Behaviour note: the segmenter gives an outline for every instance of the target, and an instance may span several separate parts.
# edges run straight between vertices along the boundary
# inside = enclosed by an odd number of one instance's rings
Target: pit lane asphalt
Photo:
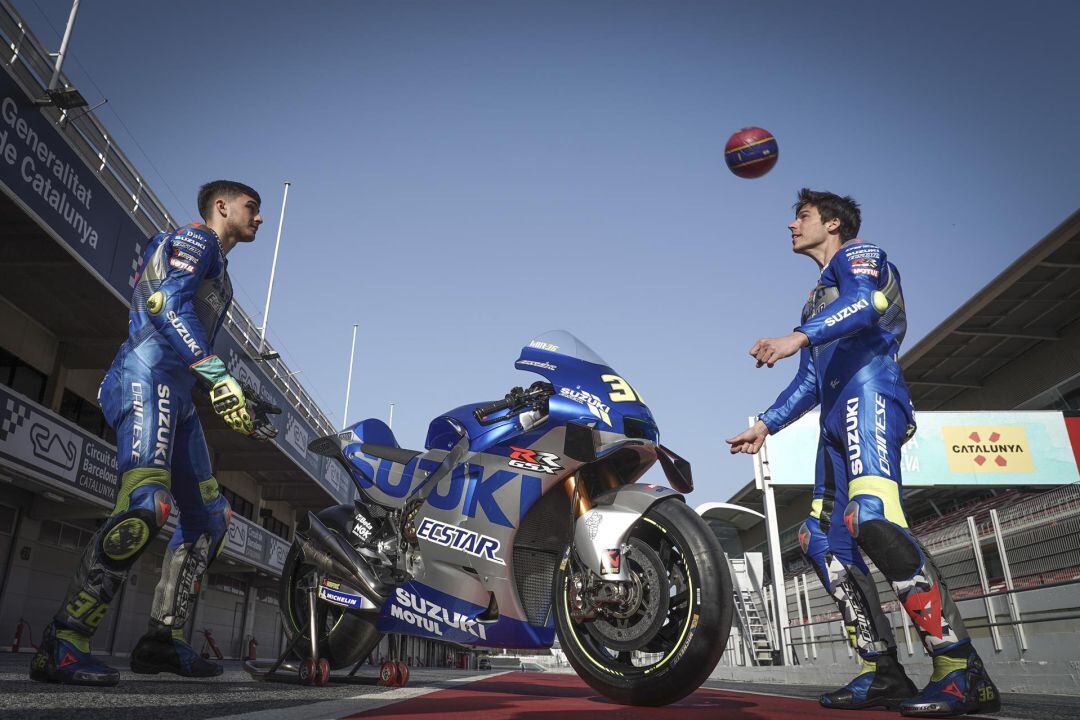
[[[336,718],[367,711],[505,672],[412,668],[409,685],[401,689],[375,686],[377,666],[364,666],[347,682],[336,681],[322,688],[302,687],[295,683],[276,683],[253,680],[236,661],[224,661],[225,673],[215,679],[191,680],[168,675],[147,676],[130,673],[125,657],[104,659],[123,672],[119,686],[102,690],[32,682],[27,676],[31,655],[1,653],[0,658],[0,718],[7,720],[87,720],[203,720],[208,718],[238,720],[282,720],[286,718]],[[1080,715],[1080,697],[1005,694],[1003,711],[993,717],[1020,720],[1076,720]],[[814,699],[827,688],[787,684],[748,683],[710,680],[703,687],[767,696]],[[618,717],[635,717],[634,709],[626,708]],[[882,720],[899,714],[881,713]]]
[[[1077,720],[1080,716],[1080,697],[1036,694],[1004,693],[1002,697],[1002,711],[993,715],[981,715],[977,717],[991,717],[1006,720]],[[774,696],[807,698],[815,700],[823,693],[837,688],[791,684],[759,683],[707,680],[703,687]],[[889,717],[900,717],[899,713],[892,714],[881,711],[883,720]],[[839,713],[839,719],[843,720],[844,713]]]
[[[31,655],[2,653],[0,657],[0,718],[8,720],[194,720],[249,715],[256,718],[291,709],[298,716],[338,717],[406,699],[429,691],[451,687],[498,673],[442,669],[411,668],[409,684],[401,689],[376,686],[378,666],[362,666],[355,677],[345,682],[335,682],[321,688],[300,686],[296,683],[265,682],[252,679],[237,661],[224,661],[225,672],[219,677],[207,679],[188,679],[166,674],[138,675],[129,671],[127,658],[102,658],[121,672],[121,683],[113,688],[100,689],[33,682],[27,677]],[[346,676],[346,671],[334,675]]]

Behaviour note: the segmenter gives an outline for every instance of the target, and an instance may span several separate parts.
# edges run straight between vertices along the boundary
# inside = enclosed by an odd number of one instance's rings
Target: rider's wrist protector
[[[227,369],[223,361],[216,355],[210,355],[191,365],[190,370],[203,380],[211,388],[226,378],[230,377]]]

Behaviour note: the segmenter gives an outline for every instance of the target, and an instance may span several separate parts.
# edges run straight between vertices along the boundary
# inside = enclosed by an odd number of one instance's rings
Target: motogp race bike
[[[660,444],[654,418],[636,390],[576,337],[561,331],[540,336],[525,345],[514,367],[545,378],[494,403],[464,405],[432,420],[423,451],[401,449],[387,425],[373,418],[312,442],[309,449],[337,460],[359,488],[360,500],[308,514],[307,527],[298,532],[283,569],[280,604],[292,646],[305,647],[299,638],[317,636],[318,653],[335,669],[364,662],[384,633],[399,633],[472,646],[549,649],[556,639],[575,671],[595,690],[622,704],[663,706],[693,692],[710,675],[725,649],[732,619],[733,599],[726,558],[710,528],[682,499],[692,488],[690,464]],[[636,482],[658,460],[672,488]]]

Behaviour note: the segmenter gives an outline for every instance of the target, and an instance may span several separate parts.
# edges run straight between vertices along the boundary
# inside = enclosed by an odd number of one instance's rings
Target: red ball
[[[774,136],[765,129],[758,127],[747,127],[736,132],[729,138],[725,150],[725,160],[730,170],[736,175],[743,178],[758,178],[769,172],[776,164],[778,157],[778,145]]]

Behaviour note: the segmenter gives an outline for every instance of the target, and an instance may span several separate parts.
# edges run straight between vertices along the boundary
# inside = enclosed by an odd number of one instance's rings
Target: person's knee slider
[[[799,542],[800,548],[805,556],[810,557],[822,555],[828,550],[828,544],[827,537],[820,527],[820,523],[817,518],[811,516],[806,519],[799,529],[797,536]]]
[[[828,570],[826,556],[828,549],[828,543],[827,538],[820,528],[818,520],[811,516],[800,526],[797,536],[802,553],[814,569],[823,585],[827,586]]]
[[[874,476],[864,476],[851,481],[849,492],[851,499],[844,513],[844,521],[849,531],[862,549],[889,581],[894,582],[911,579],[923,564],[923,559],[917,545],[906,530],[908,526],[900,503],[898,486],[894,481]]]
[[[173,509],[174,501],[169,489],[170,483],[170,471],[154,468],[137,468],[124,473],[114,510],[108,521],[109,527],[101,541],[101,551],[106,561],[115,567],[121,567],[132,563],[141,552],[165,525]]]

